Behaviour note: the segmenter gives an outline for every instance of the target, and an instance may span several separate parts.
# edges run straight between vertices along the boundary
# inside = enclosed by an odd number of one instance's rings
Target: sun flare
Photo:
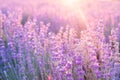
[[[82,0],[61,0],[61,4],[65,5],[67,7],[72,8],[76,8],[79,7],[77,6],[81,4],[79,4],[80,2]]]

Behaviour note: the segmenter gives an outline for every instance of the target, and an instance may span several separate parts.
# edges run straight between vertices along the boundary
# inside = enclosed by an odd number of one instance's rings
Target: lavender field
[[[0,80],[120,80],[120,0],[0,0]]]

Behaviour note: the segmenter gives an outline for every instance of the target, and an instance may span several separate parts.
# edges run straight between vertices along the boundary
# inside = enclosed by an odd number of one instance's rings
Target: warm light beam
[[[76,8],[78,5],[80,0],[61,0],[61,4],[62,4],[67,7],[72,8]]]

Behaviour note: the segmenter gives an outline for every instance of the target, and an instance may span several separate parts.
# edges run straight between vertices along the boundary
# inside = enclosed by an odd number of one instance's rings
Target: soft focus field
[[[0,80],[120,80],[120,5],[120,1],[118,0],[61,0],[0,0]]]

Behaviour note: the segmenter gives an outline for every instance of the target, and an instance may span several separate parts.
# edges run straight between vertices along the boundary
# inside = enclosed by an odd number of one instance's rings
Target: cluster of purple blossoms
[[[88,25],[85,30],[84,30],[77,32],[76,31],[70,24],[66,26],[62,27],[57,31],[53,32],[51,32],[55,30],[51,30],[51,25],[52,27],[54,23],[47,23],[38,19],[37,20],[38,15],[41,15],[45,13],[39,12],[36,17],[36,15],[32,16],[26,15],[22,11],[21,9],[15,9],[8,9],[5,14],[3,11],[0,11],[0,80],[120,80],[120,49],[119,34],[120,34],[119,30],[119,26],[111,29],[109,35],[107,35],[108,41],[106,39],[104,22],[103,19],[99,20],[97,26],[95,25]],[[55,27],[56,27],[60,25],[55,25]],[[52,22],[52,18],[51,21]]]

